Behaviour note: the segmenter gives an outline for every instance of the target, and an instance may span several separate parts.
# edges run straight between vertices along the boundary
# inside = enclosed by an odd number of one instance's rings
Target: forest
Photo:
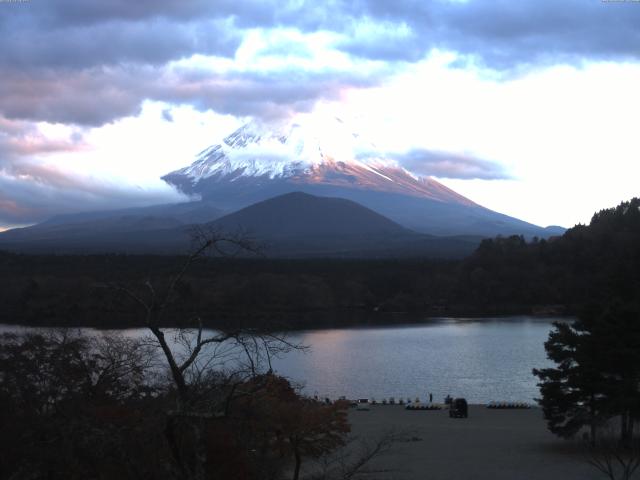
[[[640,200],[636,198],[595,214],[589,225],[576,225],[560,237],[528,241],[519,236],[485,239],[471,256],[458,261],[419,258],[411,259],[269,259],[256,254],[253,258],[234,258],[206,257],[191,265],[177,287],[177,294],[164,319],[165,324],[183,325],[198,315],[206,326],[217,327],[239,324],[287,329],[383,322],[405,322],[430,316],[478,316],[524,314],[578,315],[585,305],[613,295],[629,298],[638,297],[640,260]],[[122,293],[122,286],[132,289],[144,289],[146,281],[160,286],[167,283],[183,261],[182,257],[131,255],[24,255],[0,252],[0,323],[35,325],[117,327],[141,325],[141,318],[135,304]]]

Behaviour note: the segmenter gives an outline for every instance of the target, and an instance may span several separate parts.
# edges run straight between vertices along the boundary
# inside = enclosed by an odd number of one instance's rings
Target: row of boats
[[[360,410],[368,410],[371,405],[404,405],[406,410],[440,410],[449,408],[449,404],[435,403],[431,402],[425,403],[421,403],[417,397],[415,401],[409,400],[405,401],[401,399],[397,401],[392,397],[387,401],[386,399],[380,402],[373,399],[362,399],[352,402],[352,405],[357,407]],[[532,404],[524,402],[492,401],[486,404],[486,408],[491,409],[528,409],[532,408]]]
[[[488,403],[486,407],[490,409],[531,409],[531,404],[524,402],[495,402],[493,401]]]

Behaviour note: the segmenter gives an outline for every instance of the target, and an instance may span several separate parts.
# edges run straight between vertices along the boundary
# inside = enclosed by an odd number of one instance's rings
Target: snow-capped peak
[[[353,196],[353,191],[378,192],[425,198],[438,201],[475,205],[470,201],[432,179],[419,177],[411,173],[352,130],[340,118],[306,115],[284,122],[267,123],[251,122],[241,127],[217,144],[202,151],[191,165],[164,176],[164,180],[188,194],[196,194],[232,205],[234,198],[262,198],[280,191],[289,191],[293,188],[303,191],[320,191],[324,194]]]
[[[396,162],[385,161],[372,143],[364,140],[361,135],[351,132],[342,120],[336,117],[305,116],[296,118],[292,121],[271,123],[267,124],[255,121],[249,122],[228,136],[219,144],[209,147],[200,153],[193,164],[178,172],[187,176],[194,182],[216,175],[230,175],[258,177],[266,176],[272,179],[280,177],[288,178],[301,173],[307,173],[315,167],[331,161],[337,161],[361,167],[381,175],[375,168],[384,165],[390,166]]]

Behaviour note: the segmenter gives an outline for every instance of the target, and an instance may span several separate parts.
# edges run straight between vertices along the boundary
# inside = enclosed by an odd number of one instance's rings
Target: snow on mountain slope
[[[327,158],[339,158],[344,161],[365,166],[355,158],[372,150],[376,147],[358,140],[357,135],[348,135],[340,119],[333,119],[333,123],[325,119],[321,121],[312,121],[278,122],[267,125],[253,121],[243,126],[224,139],[222,144],[212,146],[200,153],[192,165],[179,171],[190,177],[195,182],[219,173],[225,175],[242,170],[242,176],[266,176],[272,179],[278,177],[288,177],[308,171],[315,166],[323,164]]]
[[[388,159],[373,144],[351,130],[342,120],[335,117],[299,117],[294,121],[265,124],[250,122],[226,137],[221,144],[214,145],[202,151],[191,165],[166,175],[164,179],[185,192],[199,194],[206,198],[211,190],[231,182],[249,188],[282,181],[297,185],[322,185],[383,192],[426,198],[437,201],[474,206],[474,203],[432,179],[416,176],[393,161]]]

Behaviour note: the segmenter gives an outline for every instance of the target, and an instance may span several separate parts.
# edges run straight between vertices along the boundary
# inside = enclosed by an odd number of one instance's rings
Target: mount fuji
[[[348,199],[359,203],[414,231],[434,235],[470,235],[489,236],[518,234],[543,237],[561,233],[561,229],[546,229],[482,207],[431,178],[416,175],[389,158],[372,143],[353,131],[339,118],[308,117],[285,122],[260,123],[255,121],[246,124],[216,144],[202,151],[191,165],[165,175],[162,179],[188,195],[195,195],[224,209],[233,211],[269,198],[293,192],[302,192],[314,195]]]
[[[195,223],[223,231],[244,231],[269,245],[269,255],[288,257],[336,256],[340,257],[429,256],[452,258],[465,256],[473,251],[482,237],[513,234],[544,237],[563,233],[560,227],[543,228],[484,208],[431,178],[418,176],[404,168],[359,135],[352,132],[341,120],[309,117],[304,120],[268,124],[248,123],[218,143],[202,151],[191,165],[164,176],[164,181],[201,200],[184,203],[119,210],[62,215],[33,226],[0,233],[0,248],[28,252],[90,253],[107,252],[143,253],[183,253],[189,246],[189,231]]]

